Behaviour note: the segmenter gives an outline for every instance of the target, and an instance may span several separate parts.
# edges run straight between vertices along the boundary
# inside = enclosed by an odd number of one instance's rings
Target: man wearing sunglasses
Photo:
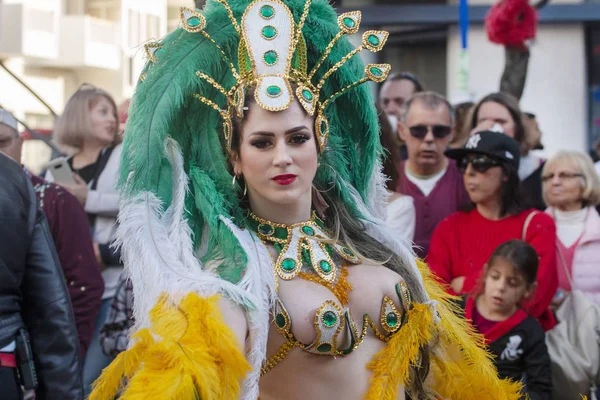
[[[401,117],[401,112],[404,105],[415,93],[424,92],[423,86],[413,73],[406,72],[401,72],[389,76],[382,86],[379,95],[379,102],[381,107],[389,120],[394,132],[397,133],[397,129],[398,123]],[[404,160],[407,158],[407,152],[406,145],[402,142],[400,148],[401,159]]]
[[[414,240],[417,254],[421,257],[426,257],[431,236],[440,221],[470,203],[462,181],[462,176],[457,169],[455,163],[447,158],[444,153],[454,135],[453,109],[447,99],[434,92],[422,92],[414,95],[404,105],[399,126],[399,135],[406,144],[408,152],[408,159],[400,164],[399,171],[400,178],[397,191],[413,197],[416,210],[416,222]]]

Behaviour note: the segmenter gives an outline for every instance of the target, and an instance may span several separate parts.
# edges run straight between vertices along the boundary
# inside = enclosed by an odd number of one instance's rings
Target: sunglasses
[[[490,168],[497,167],[502,165],[500,161],[491,158],[483,155],[471,157],[463,157],[458,164],[458,168],[461,173],[464,174],[469,164],[471,164],[474,170],[479,173],[483,173],[487,172]]]
[[[416,125],[408,128],[411,135],[412,136],[419,139],[424,139],[428,133],[430,128],[433,135],[436,139],[441,139],[446,137],[451,134],[452,129],[450,126],[442,125],[430,125],[432,126],[424,125]]]

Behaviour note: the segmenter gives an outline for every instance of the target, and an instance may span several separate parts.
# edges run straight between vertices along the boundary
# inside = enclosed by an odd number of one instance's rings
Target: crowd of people
[[[550,332],[559,322],[577,324],[577,320],[557,321],[557,311],[573,291],[582,292],[592,308],[598,306],[598,273],[594,268],[600,264],[600,196],[599,161],[595,166],[591,156],[582,152],[562,150],[544,160],[532,151],[543,148],[540,126],[534,114],[522,112],[516,98],[504,93],[493,93],[483,97],[478,103],[461,103],[454,107],[440,94],[424,91],[424,86],[412,74],[402,73],[389,77],[380,89],[379,101],[391,124],[398,124],[395,132],[381,131],[392,138],[382,140],[393,165],[397,166],[396,192],[414,199],[402,210],[404,220],[415,220],[414,235],[415,250],[450,291],[464,299],[465,314],[479,333],[484,335],[496,360],[500,376],[525,377],[530,398],[552,398],[552,373],[560,374],[561,356],[552,361],[548,353],[556,355],[568,347],[546,349],[543,332]],[[588,391],[597,384],[598,358],[594,354],[591,366],[576,379]],[[590,331],[585,350],[596,353],[596,332]],[[388,218],[391,226],[397,217],[392,196]],[[406,234],[406,225],[399,225],[400,234]],[[557,347],[555,340],[548,344]]]
[[[534,114],[521,111],[518,100],[505,93],[491,93],[475,103],[452,104],[443,95],[429,91],[412,73],[391,74],[381,85],[378,101],[381,142],[385,151],[383,170],[387,177],[387,223],[399,240],[413,243],[413,249],[457,302],[457,308],[489,347],[500,377],[522,382],[529,399],[551,399],[559,375],[564,362],[561,342],[545,340],[558,326],[577,322],[564,311],[577,291],[593,309],[600,301],[600,228],[600,182],[599,167],[587,153],[563,150],[544,160],[533,151],[542,148],[541,125]],[[6,399],[21,399],[23,389],[37,392],[37,399],[81,399],[91,394],[92,384],[119,353],[126,351],[133,322],[134,284],[124,272],[121,249],[112,245],[118,231],[120,162],[123,145],[119,111],[111,95],[97,87],[83,86],[70,98],[55,125],[53,137],[65,154],[74,179],[73,183],[58,182],[50,169],[39,177],[20,167],[22,150],[17,121],[6,110],[0,110],[1,194],[0,262],[2,267],[0,326],[0,385]],[[589,395],[597,383],[600,359],[597,354],[587,376],[575,376],[583,389],[571,396]],[[245,169],[246,188],[253,190],[249,167],[237,158],[233,169]],[[599,352],[597,341],[583,351]],[[27,379],[27,361],[35,378]],[[29,335],[24,345],[18,338]]]

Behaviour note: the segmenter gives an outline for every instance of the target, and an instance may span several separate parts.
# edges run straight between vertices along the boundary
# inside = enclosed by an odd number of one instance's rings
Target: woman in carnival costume
[[[209,0],[204,10],[181,9],[181,28],[146,48],[149,60],[133,98],[121,164],[122,203],[119,232],[125,264],[134,288],[135,324],[130,349],[120,354],[97,381],[91,399],[187,399],[404,399],[407,393],[412,399],[518,399],[521,384],[499,380],[479,337],[455,313],[445,293],[411,251],[410,245],[397,239],[384,222],[386,193],[381,169],[378,118],[366,81],[383,82],[390,65],[363,65],[356,55],[360,50],[380,51],[388,35],[382,31],[364,31],[361,45],[355,50],[343,36],[358,32],[361,16],[357,11],[338,16],[326,0]]]

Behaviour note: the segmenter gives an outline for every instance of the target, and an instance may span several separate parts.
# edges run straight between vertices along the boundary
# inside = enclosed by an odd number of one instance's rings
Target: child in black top
[[[519,240],[511,240],[499,246],[494,252],[484,268],[485,273],[483,283],[475,295],[463,299],[463,307],[465,311],[465,318],[471,321],[476,330],[484,336],[492,354],[500,377],[523,381],[525,385],[525,393],[531,400],[552,399],[551,364],[546,345],[544,331],[537,321],[526,313],[519,305],[530,296],[536,287],[536,278],[538,266],[538,256],[535,250],[528,244]]]

